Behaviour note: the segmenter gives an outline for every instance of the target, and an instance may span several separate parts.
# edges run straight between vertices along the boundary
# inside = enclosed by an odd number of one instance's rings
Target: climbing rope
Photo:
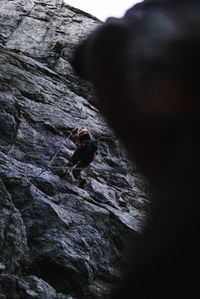
[[[34,181],[39,177],[40,177],[42,173],[44,173],[50,166],[51,168],[51,165],[54,160],[57,156],[61,149],[64,143],[65,142],[61,142],[61,143],[53,156],[47,165],[48,166],[44,166],[39,174],[33,177],[31,181],[30,179],[30,184],[34,183],[32,182]],[[66,138],[69,139],[71,137],[72,133]]]

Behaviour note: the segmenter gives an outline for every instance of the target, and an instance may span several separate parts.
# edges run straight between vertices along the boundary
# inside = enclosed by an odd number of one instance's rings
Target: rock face
[[[135,168],[131,166],[119,142],[100,114],[97,107],[91,86],[74,75],[70,63],[70,58],[75,45],[100,23],[97,19],[83,12],[68,6],[61,0],[7,0],[1,1],[0,20],[0,59],[1,63],[0,74],[0,242],[0,298],[107,298],[121,275],[120,269],[128,239],[141,230],[145,217],[145,208],[147,204],[146,185]],[[83,125],[90,128],[101,144],[100,151],[86,174],[87,180],[84,190],[78,187],[76,182],[69,177],[61,178],[58,173],[69,160],[75,148],[73,141],[69,138],[72,128]],[[49,167],[49,163],[56,152],[59,152]]]

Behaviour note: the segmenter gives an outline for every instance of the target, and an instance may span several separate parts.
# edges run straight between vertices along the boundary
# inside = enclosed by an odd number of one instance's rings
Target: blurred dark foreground
[[[121,281],[113,292],[113,299],[136,298],[200,298],[199,284],[200,280],[200,187],[200,144],[199,140],[200,114],[200,1],[188,0],[156,0],[147,0],[130,8],[122,19],[109,18],[106,23],[100,26],[78,47],[74,54],[73,61],[74,68],[77,74],[93,83],[103,113],[126,147],[133,160],[148,179],[150,183],[152,207],[151,216],[141,236],[133,242],[127,268]]]

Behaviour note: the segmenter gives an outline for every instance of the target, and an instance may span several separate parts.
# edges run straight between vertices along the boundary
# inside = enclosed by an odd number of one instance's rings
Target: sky
[[[101,20],[104,21],[109,17],[111,16],[116,17],[122,17],[127,9],[131,7],[135,4],[139,2],[141,2],[141,0],[65,0],[66,3],[72,6],[80,9],[91,14]]]

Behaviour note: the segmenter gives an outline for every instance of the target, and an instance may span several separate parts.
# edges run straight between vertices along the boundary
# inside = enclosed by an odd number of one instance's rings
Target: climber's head
[[[91,133],[86,127],[82,126],[81,127],[77,127],[72,130],[72,134],[73,136],[76,135],[80,136],[83,135],[87,134],[91,134]]]
[[[72,131],[72,138],[74,139],[75,143],[79,144],[81,142],[85,140],[90,140],[92,139],[92,135],[91,131],[86,128],[87,127],[82,126],[80,127],[74,128]]]

